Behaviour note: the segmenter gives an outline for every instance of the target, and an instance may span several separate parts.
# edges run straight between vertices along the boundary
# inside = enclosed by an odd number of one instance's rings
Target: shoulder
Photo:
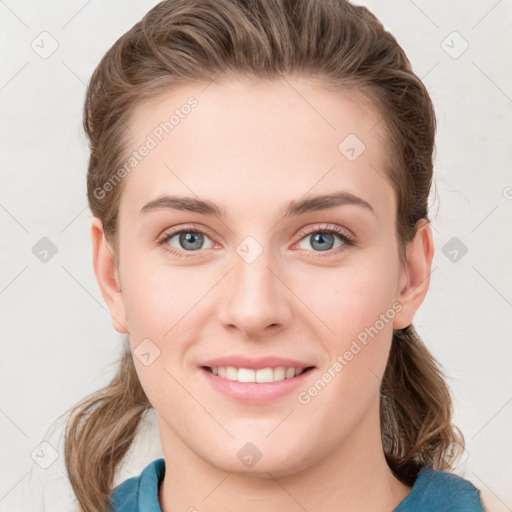
[[[397,507],[394,512],[404,512],[416,510],[443,512],[486,512],[480,497],[480,492],[472,483],[457,475],[449,472],[438,470],[434,470],[425,466],[421,469],[409,494]]]
[[[128,479],[123,482],[112,491],[110,495],[110,508],[109,512],[138,512],[143,510],[145,512],[161,512],[158,497],[158,489],[165,473],[165,464],[164,457],[153,461],[144,468],[140,475]]]

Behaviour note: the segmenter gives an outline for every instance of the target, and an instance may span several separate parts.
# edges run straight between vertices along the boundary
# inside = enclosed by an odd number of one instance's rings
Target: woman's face
[[[118,330],[128,329],[140,382],[159,416],[163,451],[189,454],[226,471],[290,475],[342,450],[355,449],[379,439],[379,387],[389,352],[393,329],[407,326],[412,314],[398,303],[407,278],[400,264],[395,228],[395,195],[384,171],[389,149],[383,138],[381,117],[361,95],[329,92],[311,81],[296,79],[251,83],[235,81],[181,87],[137,108],[130,122],[130,146],[119,213],[119,300],[109,302]],[[255,380],[279,379],[275,382],[236,382],[230,379]],[[311,368],[296,377],[290,368]],[[216,375],[204,367],[218,367]]]

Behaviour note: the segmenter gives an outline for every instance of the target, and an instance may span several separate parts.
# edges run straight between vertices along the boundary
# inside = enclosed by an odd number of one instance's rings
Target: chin
[[[267,479],[287,477],[298,473],[313,465],[314,461],[307,459],[303,449],[300,446],[292,448],[287,452],[275,453],[275,449],[269,447],[259,452],[248,443],[246,446],[236,452],[234,459],[231,452],[219,454],[219,456],[212,460],[210,452],[206,460],[212,465],[223,471],[233,473],[240,476]],[[265,456],[265,451],[271,452]]]

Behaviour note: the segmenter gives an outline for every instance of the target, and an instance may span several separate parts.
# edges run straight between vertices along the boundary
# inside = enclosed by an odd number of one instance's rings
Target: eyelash
[[[345,250],[346,246],[353,246],[357,244],[355,238],[342,231],[339,227],[335,225],[326,224],[322,227],[316,226],[300,233],[300,237],[297,243],[301,241],[309,235],[318,233],[327,234],[334,234],[338,236],[344,244],[340,247],[326,251],[307,251],[310,252],[318,253],[318,257],[324,257],[331,256]],[[202,252],[200,251],[179,251],[175,248],[167,244],[168,241],[174,237],[174,236],[183,232],[189,233],[202,234],[211,238],[206,231],[196,227],[190,227],[184,226],[179,229],[165,233],[158,241],[158,245],[162,246],[164,250],[178,257],[195,257],[194,252]],[[324,252],[327,254],[320,254]]]

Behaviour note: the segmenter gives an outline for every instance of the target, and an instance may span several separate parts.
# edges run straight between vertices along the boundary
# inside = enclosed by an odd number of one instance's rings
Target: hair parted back
[[[428,218],[428,200],[432,180],[434,143],[436,123],[432,102],[423,84],[413,72],[404,52],[395,39],[366,7],[355,6],[344,0],[166,0],[155,6],[111,47],[95,70],[88,86],[84,108],[84,128],[90,142],[90,156],[87,180],[88,199],[92,213],[102,221],[106,238],[111,242],[118,262],[117,217],[123,182],[103,196],[96,194],[125,162],[128,149],[126,126],[133,111],[142,101],[156,97],[175,86],[210,81],[222,76],[256,79],[275,79],[295,75],[312,77],[340,94],[349,89],[356,89],[371,100],[382,117],[389,143],[389,160],[386,172],[397,197],[397,235],[403,257],[403,245],[414,237],[417,221]],[[386,461],[401,482],[411,485],[423,465],[436,469],[448,469],[465,445],[462,433],[452,422],[452,401],[443,373],[411,324],[407,329],[394,331],[389,359],[381,385],[381,429]],[[138,380],[129,346],[125,346],[117,374],[109,385],[87,397],[71,409],[65,432],[65,462],[70,482],[82,512],[106,512],[116,471],[135,437],[144,412],[152,407]]]

